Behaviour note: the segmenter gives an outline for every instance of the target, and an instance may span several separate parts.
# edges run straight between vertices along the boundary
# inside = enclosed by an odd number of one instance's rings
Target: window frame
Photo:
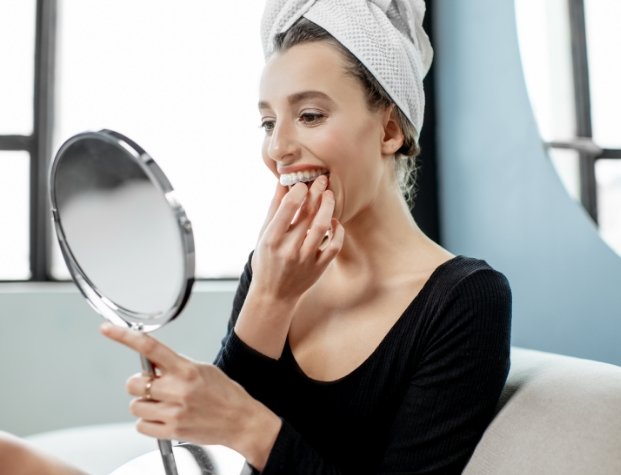
[[[29,193],[30,200],[29,209],[29,222],[30,278],[26,281],[50,281],[48,262],[51,227],[48,200],[48,168],[51,154],[52,142],[55,57],[55,45],[57,5],[56,0],[36,0],[33,96],[33,120],[31,135],[0,135],[0,151],[24,151],[28,153],[30,162]]]
[[[596,161],[600,159],[621,159],[621,149],[609,149],[599,147],[594,141],[592,129],[591,90],[589,76],[588,52],[584,0],[568,0],[569,23],[571,42],[571,57],[572,67],[574,102],[576,114],[576,124],[575,139],[567,141],[551,141],[544,143],[548,148],[569,149],[576,151],[578,156],[579,170],[578,174],[580,183],[579,192],[580,202],[596,225],[598,224],[598,209],[597,182],[595,173]]]
[[[33,124],[31,135],[0,134],[0,151],[24,151],[28,153],[30,162],[29,193],[29,223],[30,279],[0,279],[0,283],[65,282],[53,277],[51,273],[51,260],[53,235],[50,211],[48,177],[53,150],[53,133],[54,129],[58,10],[58,0],[36,0],[33,95]],[[425,80],[426,98],[426,113],[425,126],[421,133],[420,142],[424,157],[417,175],[417,191],[416,202],[421,202],[425,205],[412,206],[411,211],[421,229],[433,240],[442,245],[439,212],[435,104],[434,69],[433,63]],[[423,26],[433,42],[433,5],[428,2]],[[225,281],[236,280],[231,277],[215,278],[197,278],[204,281]]]

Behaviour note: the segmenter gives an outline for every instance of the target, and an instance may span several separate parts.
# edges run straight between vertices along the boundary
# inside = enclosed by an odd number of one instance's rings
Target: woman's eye
[[[276,123],[272,120],[263,120],[261,123],[260,127],[263,128],[266,133],[269,133],[273,131],[275,124]]]
[[[324,114],[316,112],[307,112],[300,114],[299,119],[303,124],[308,125],[315,125],[319,123],[325,117]]]

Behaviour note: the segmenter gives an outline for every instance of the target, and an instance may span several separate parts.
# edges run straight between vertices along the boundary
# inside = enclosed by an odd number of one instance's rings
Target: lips
[[[281,185],[286,186],[292,186],[300,182],[305,182],[305,183],[314,181],[319,176],[328,174],[328,169],[315,169],[313,170],[309,170],[299,171],[291,173],[281,174],[279,179]]]

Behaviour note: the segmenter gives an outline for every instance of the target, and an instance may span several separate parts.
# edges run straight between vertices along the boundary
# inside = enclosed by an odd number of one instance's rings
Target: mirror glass
[[[601,237],[621,256],[621,216],[618,212],[621,202],[621,136],[617,118],[621,105],[621,61],[615,51],[621,50],[621,31],[618,27],[618,20],[621,16],[621,1],[612,0],[515,0],[518,39],[526,85],[541,136],[553,165],[570,196],[582,206],[597,226]]]
[[[53,164],[50,180],[54,220],[64,258],[75,282],[96,310],[115,324],[126,325],[145,331],[153,330],[178,315],[187,299],[193,282],[194,252],[191,224],[174,195],[173,189],[165,176],[150,156],[129,139],[115,132],[106,130],[79,134],[69,139],[61,146]]]

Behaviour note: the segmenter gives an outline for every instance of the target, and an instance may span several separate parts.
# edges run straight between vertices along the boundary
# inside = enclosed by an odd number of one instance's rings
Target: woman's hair
[[[370,110],[375,111],[382,107],[386,108],[392,106],[398,123],[404,136],[404,143],[395,155],[395,168],[400,188],[408,203],[413,206],[416,189],[417,164],[416,159],[420,152],[414,127],[403,113],[397,106],[377,80],[359,60],[322,27],[302,17],[286,32],[278,34],[274,37],[274,43],[275,51],[284,51],[296,45],[304,43],[323,41],[333,46],[341,53],[345,60],[346,71],[360,81],[366,93],[367,104]]]

